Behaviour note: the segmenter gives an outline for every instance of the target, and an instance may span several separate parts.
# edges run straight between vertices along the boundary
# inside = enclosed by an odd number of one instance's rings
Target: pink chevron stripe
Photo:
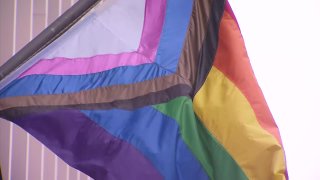
[[[78,58],[74,59],[62,58],[56,58],[52,60],[42,60],[37,63],[32,67],[21,75],[20,74],[20,78],[28,75],[37,74],[65,75],[74,75],[87,74],[92,73],[99,72],[121,66],[133,66],[149,62],[148,59],[144,56],[135,52],[131,53],[125,53],[114,55],[99,55],[87,58]]]
[[[165,15],[166,0],[159,0],[155,1],[151,0],[146,0],[146,6],[145,11],[144,24],[140,44],[137,51],[133,52],[117,54],[113,54],[97,55],[92,57],[80,58],[65,58],[61,57],[52,59],[43,59],[39,61],[34,65],[19,76],[21,78],[28,75],[39,74],[64,75],[77,75],[93,73],[99,72],[122,66],[133,66],[142,64],[147,63],[151,63],[154,61],[159,42]]]
[[[145,20],[144,23],[143,29],[142,36],[138,50],[138,52],[144,55],[153,61],[155,58],[159,43],[162,30],[162,27],[164,23],[166,4],[166,0],[157,0],[155,1],[151,0],[146,0]]]

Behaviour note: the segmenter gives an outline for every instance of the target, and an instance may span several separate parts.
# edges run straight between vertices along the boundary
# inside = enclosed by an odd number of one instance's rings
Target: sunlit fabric
[[[287,175],[284,151],[279,132],[252,71],[238,24],[228,2],[223,0],[139,0],[135,1],[111,0],[99,5],[83,19],[43,50],[34,56],[25,70],[15,72],[15,77],[9,82],[0,86],[0,116],[18,125],[27,131],[55,153],[68,164],[95,179],[147,179],[192,180],[211,179],[226,180],[239,179],[276,180],[288,179]]]

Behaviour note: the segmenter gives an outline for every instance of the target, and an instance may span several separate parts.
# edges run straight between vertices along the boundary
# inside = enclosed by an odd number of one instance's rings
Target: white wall
[[[320,180],[320,75],[320,0],[271,0],[263,1],[259,0],[255,1],[249,0],[230,0],[230,3],[236,15],[246,43],[247,49],[254,71],[275,119],[279,127],[285,148],[287,160],[289,176],[291,180]]]
[[[91,178],[70,167],[48,149],[42,145],[34,138],[19,127],[0,118],[0,162],[2,173],[4,180],[87,180]],[[26,44],[74,3],[78,0],[0,0],[0,65],[2,64]]]

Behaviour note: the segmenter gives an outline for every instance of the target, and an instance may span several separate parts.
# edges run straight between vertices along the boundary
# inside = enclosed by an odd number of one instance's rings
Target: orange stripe
[[[237,25],[239,29],[240,29],[239,25],[235,16],[232,9],[228,0],[226,1],[225,10],[232,18],[233,18]]]
[[[265,100],[261,90],[258,85],[251,67],[242,36],[237,24],[230,14],[225,10],[220,26],[219,37],[219,42],[217,51],[213,65],[222,72],[237,86],[247,99],[254,111],[257,119],[260,125],[266,130],[274,136],[278,141],[281,144],[280,134]]]

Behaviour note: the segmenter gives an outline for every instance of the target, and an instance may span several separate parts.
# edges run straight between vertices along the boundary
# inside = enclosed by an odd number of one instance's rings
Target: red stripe
[[[220,26],[219,37],[219,41],[217,53],[214,62],[214,66],[218,69],[236,85],[248,100],[258,120],[260,125],[277,139],[280,144],[282,144],[281,141],[280,134],[265,100],[261,90],[258,85],[251,67],[242,36],[237,24],[233,17],[229,13],[230,9],[226,8]]]
[[[240,29],[240,27],[235,16],[233,11],[230,5],[229,1],[226,1],[225,11],[232,17],[237,24],[239,29]]]

